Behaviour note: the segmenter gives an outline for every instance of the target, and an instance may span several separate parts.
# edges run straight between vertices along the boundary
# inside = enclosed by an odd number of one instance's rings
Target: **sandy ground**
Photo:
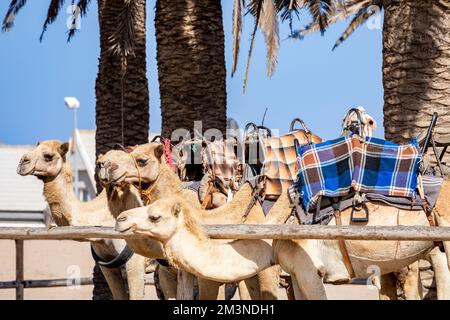
[[[90,254],[90,248],[88,243],[69,241],[25,241],[25,279],[30,280],[67,278],[79,276],[82,277],[92,277],[93,261]],[[76,300],[91,299],[92,295],[92,286],[88,285],[74,288],[45,288],[25,289],[25,299],[36,299],[45,300],[57,299]],[[342,285],[338,286],[326,285],[327,294],[330,299],[341,299],[372,300],[378,298],[378,292],[376,288],[359,285]],[[10,281],[15,279],[15,248],[14,241],[4,240],[0,240],[0,281]],[[15,289],[4,289],[0,291],[0,299],[15,299]],[[157,299],[154,287],[151,285],[147,285],[145,299]],[[286,299],[285,291],[280,289],[280,299]],[[237,294],[234,299],[239,299]]]

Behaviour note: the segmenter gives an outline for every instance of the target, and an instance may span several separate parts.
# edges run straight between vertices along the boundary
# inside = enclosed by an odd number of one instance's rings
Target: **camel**
[[[112,227],[115,223],[114,215],[118,215],[121,211],[143,205],[140,198],[134,189],[126,188],[122,190],[115,188],[105,190],[97,197],[91,201],[81,203],[75,196],[72,184],[72,171],[66,157],[70,144],[54,140],[48,140],[38,144],[34,150],[27,153],[21,158],[17,171],[21,176],[33,175],[44,182],[44,196],[49,205],[53,219],[58,226],[103,226]],[[112,269],[100,265],[101,270],[105,277],[113,295],[113,299],[143,299],[144,293],[145,257],[135,254],[125,263],[129,296],[119,267]],[[85,239],[91,241],[94,251],[102,260],[111,261],[122,252],[126,245],[125,240],[97,239]],[[159,252],[163,249],[157,241],[152,242],[160,247]]]
[[[284,270],[292,275],[294,287],[295,296],[302,296],[308,299],[325,299],[326,295],[323,285],[323,281],[334,283],[345,283],[350,281],[351,277],[344,262],[344,258],[337,240],[274,240],[275,262],[279,263]],[[430,241],[357,241],[345,241],[350,260],[356,277],[366,277],[370,275],[370,266],[378,267],[381,275],[396,272],[418,260],[428,256],[436,272],[436,282],[439,299],[449,299],[449,274],[444,253],[440,252],[438,247],[434,247],[434,243]],[[367,225],[377,226],[414,225],[429,226],[428,221],[424,212],[403,210],[398,209],[379,203],[369,203],[370,221]],[[445,202],[450,192],[450,183],[446,182],[434,213],[435,220],[443,212],[443,208],[449,205]],[[349,225],[351,208],[342,212],[342,225]],[[329,225],[336,225],[334,218]]]
[[[321,260],[316,257],[321,250],[336,258],[334,262],[327,265],[330,269],[322,268],[310,269],[316,264],[311,264],[307,270],[318,277],[322,282],[322,276],[317,275],[319,270],[327,271],[322,273],[324,281],[337,283],[349,280],[349,275],[343,276],[335,276],[340,273],[334,270],[343,267],[342,256],[338,250],[337,241],[275,241],[274,246],[283,250],[276,249],[277,260],[286,272],[294,275],[294,288],[297,293],[296,297],[301,296],[302,287],[300,283],[307,287],[308,281],[303,279],[295,272],[302,274],[301,257],[294,263],[288,264],[292,257],[309,255],[314,258],[316,262]],[[402,247],[412,248],[407,257],[401,259],[384,256],[376,250],[388,248],[392,243],[370,242],[350,242],[345,243],[356,243],[361,251],[355,252],[349,250],[350,255],[358,254],[362,256],[373,252],[379,254],[391,264],[392,268],[382,267],[382,274],[399,270],[400,266],[404,267],[422,257],[431,249],[430,243],[414,242],[401,242]],[[209,211],[201,211],[197,213],[201,218],[202,223],[222,223],[221,214],[227,212],[227,223],[241,222],[242,210],[250,202],[252,189],[249,185],[244,185],[232,202],[220,208]],[[400,212],[406,217],[401,219],[404,224],[410,225],[428,223],[425,217],[425,213],[402,211],[383,204],[369,204],[372,210],[371,221],[375,225],[392,225],[392,221],[395,221]],[[132,157],[128,154],[124,153],[113,171],[119,170],[116,173],[112,172],[113,176],[123,176],[124,181],[134,184],[138,182],[138,171],[133,163]],[[291,211],[290,202],[286,193],[283,193],[271,211],[278,223],[283,223]],[[450,190],[450,186],[446,183],[443,188],[439,202],[435,210],[435,219],[439,225],[448,225],[446,212],[450,212],[449,208],[445,208],[446,190]],[[248,223],[261,223],[264,219],[258,203],[253,209],[254,215],[248,217]],[[326,298],[322,285],[317,285],[316,289],[303,296],[309,298]],[[145,163],[146,145],[136,148],[133,157],[137,160],[141,155],[144,159],[140,162]],[[152,181],[145,172],[148,168],[144,165],[140,171],[140,178],[146,183],[152,185]],[[171,176],[170,169],[164,170],[163,164],[159,178],[164,180]],[[441,293],[440,298],[444,295],[445,281],[441,280],[446,276],[441,276],[438,281]],[[371,256],[367,256],[367,261],[379,263],[373,260]],[[154,191],[156,194],[159,183],[156,182]],[[343,214],[345,224],[345,217],[348,213],[348,209]],[[307,243],[307,249],[302,245]],[[366,266],[361,261],[360,266]],[[159,175],[153,173],[154,178]],[[217,213],[210,217],[213,212]],[[175,189],[165,189],[173,191]],[[327,258],[327,254],[322,255]],[[234,205],[239,202],[238,206]]]
[[[105,169],[98,174],[104,183],[113,183],[117,185],[132,184],[138,189],[151,191],[145,195],[144,199],[152,201],[174,194],[179,194],[193,206],[199,208],[198,196],[194,191],[182,189],[181,182],[177,176],[164,161],[164,150],[162,145],[158,143],[150,143],[136,146],[130,154],[120,150],[111,150],[99,159],[99,166]],[[249,184],[245,184],[234,196],[233,201],[222,207],[213,210],[201,211],[201,216],[197,217],[205,224],[221,224],[240,223],[243,218],[243,208],[248,207],[254,189]],[[278,280],[274,275],[279,273],[278,267],[274,267],[258,275],[259,285],[255,279],[246,280],[249,293],[244,298],[264,298],[271,299],[276,297]],[[246,221],[248,223],[258,223],[266,219],[261,207],[258,203],[250,212]],[[217,292],[218,288],[214,290],[211,282],[203,283],[200,279],[199,286],[204,289],[200,291],[200,299],[212,299],[213,292]],[[134,251],[137,245],[145,250],[145,244],[138,244],[143,240],[128,240],[129,245]],[[274,217],[273,223],[283,223],[287,217]],[[167,295],[173,297],[176,292],[174,287]],[[135,251],[148,257],[153,257],[143,251]],[[240,293],[242,298],[244,289],[240,284]],[[261,291],[261,296],[254,292]]]
[[[236,240],[231,242],[215,241],[209,238],[204,231],[193,213],[200,210],[190,206],[183,198],[175,196],[167,199],[159,199],[147,207],[142,207],[125,211],[120,214],[117,220],[116,229],[121,232],[131,231],[162,242],[168,259],[170,263],[201,278],[219,282],[229,283],[247,279],[272,266],[273,251],[271,245],[262,240]]]

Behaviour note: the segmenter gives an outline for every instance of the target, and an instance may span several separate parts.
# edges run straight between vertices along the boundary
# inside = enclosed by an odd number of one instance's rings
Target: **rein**
[[[143,190],[142,185],[142,180],[140,172],[139,167],[136,160],[130,152],[129,154],[133,161],[138,174],[138,187],[134,186],[138,189],[138,191],[146,206],[150,204],[152,199],[151,194],[154,190],[160,178],[161,174],[159,172],[156,179],[147,190]]]

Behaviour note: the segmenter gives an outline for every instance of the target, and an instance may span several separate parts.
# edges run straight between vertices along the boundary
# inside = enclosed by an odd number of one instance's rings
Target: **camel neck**
[[[174,265],[202,278],[214,281],[225,282],[232,282],[252,277],[265,268],[271,265],[272,250],[270,246],[263,241],[257,240],[239,240],[231,242],[224,242],[212,240],[206,236],[203,230],[182,212],[183,217],[179,219],[179,227],[175,233],[164,245],[167,257]]]
[[[103,225],[108,226],[114,226],[114,220],[109,211],[107,200],[105,193],[103,192],[93,200],[86,202],[79,201],[74,193],[70,166],[66,163],[63,167],[62,171],[53,179],[49,180],[44,180],[44,196],[49,205],[53,219],[58,226]]]
[[[181,186],[181,182],[176,174],[172,172],[172,171],[168,165],[162,164],[160,173],[158,178],[150,194],[150,198],[152,202],[167,196],[167,195],[180,194],[182,190]]]
[[[62,171],[54,179],[48,180],[44,180],[44,196],[49,205],[55,223],[59,226],[67,226],[73,224],[75,212],[75,202],[78,202],[74,193],[71,175],[67,168],[63,167]]]

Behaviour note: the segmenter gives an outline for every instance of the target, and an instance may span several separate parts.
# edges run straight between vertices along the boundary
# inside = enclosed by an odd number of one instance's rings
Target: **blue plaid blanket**
[[[305,209],[309,211],[314,208],[320,196],[335,197],[348,195],[352,191],[359,191],[365,193],[371,192],[389,196],[413,198],[416,192],[418,171],[419,164],[421,157],[417,143],[414,140],[411,144],[401,145],[375,138],[366,138],[365,142],[358,135],[351,135],[316,144],[300,146],[298,152],[299,185],[302,202]]]

